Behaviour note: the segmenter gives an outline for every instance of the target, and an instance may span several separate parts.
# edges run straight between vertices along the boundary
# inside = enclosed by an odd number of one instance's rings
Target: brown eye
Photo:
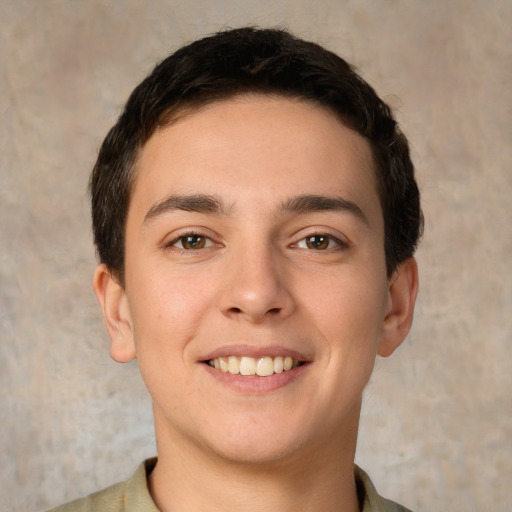
[[[313,236],[305,237],[305,241],[307,248],[317,250],[324,250],[328,248],[330,244],[331,239],[327,236],[323,235],[311,235]]]
[[[337,238],[331,235],[319,233],[320,234],[316,234],[310,235],[300,240],[296,245],[298,248],[311,250],[316,251],[335,250],[339,250],[348,248],[348,244]]]
[[[202,249],[206,247],[208,239],[200,235],[191,234],[191,235],[182,236],[175,241],[171,244],[181,249],[189,250],[193,250]]]
[[[182,245],[184,249],[200,249],[204,247],[206,242],[204,237],[196,235],[188,235],[190,236],[183,237],[182,240]]]

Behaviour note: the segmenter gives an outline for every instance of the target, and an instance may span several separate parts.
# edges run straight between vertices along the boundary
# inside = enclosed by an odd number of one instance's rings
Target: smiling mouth
[[[292,370],[303,364],[303,362],[296,360],[289,356],[277,356],[275,357],[267,356],[256,358],[245,356],[240,357],[236,356],[230,356],[226,357],[220,357],[206,361],[208,365],[217,370],[234,375],[267,377],[276,374]]]

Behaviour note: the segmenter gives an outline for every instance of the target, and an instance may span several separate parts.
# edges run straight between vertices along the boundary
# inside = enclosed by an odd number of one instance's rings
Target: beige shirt
[[[129,480],[114,485],[106,489],[56,508],[48,512],[159,512],[149,493],[147,486],[147,477],[155,466],[157,459],[153,458],[145,461],[139,466],[134,474]],[[412,512],[401,505],[385,499],[378,495],[375,488],[367,474],[355,465],[355,476],[359,494],[363,503],[362,512]]]

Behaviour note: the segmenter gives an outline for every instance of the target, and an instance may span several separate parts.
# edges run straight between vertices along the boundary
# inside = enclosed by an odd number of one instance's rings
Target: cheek
[[[351,279],[340,275],[332,277],[326,284],[323,290],[316,288],[309,298],[310,312],[315,318],[315,323],[328,351],[327,359],[323,360],[343,386],[350,382],[364,388],[372,372],[379,344],[383,322],[385,317],[387,290],[384,280],[376,274],[373,278],[370,272],[358,275],[351,274]],[[383,286],[375,287],[375,279],[383,280]]]
[[[341,273],[337,275],[333,273],[327,276],[322,280],[317,280],[308,295],[308,302],[315,311],[315,315],[319,320],[319,324],[331,329],[352,332],[359,331],[363,333],[378,332],[384,319],[387,301],[387,289],[385,280],[380,276],[372,276],[371,271],[365,272],[364,270],[358,275],[353,272],[348,276]],[[376,286],[376,280],[382,281],[382,286]]]
[[[140,279],[133,290],[137,303],[131,304],[134,339],[139,369],[147,388],[155,403],[169,407],[180,399],[173,391],[181,388],[181,395],[185,395],[187,372],[194,361],[189,352],[189,342],[196,337],[207,300],[206,294],[198,289],[193,279],[156,277],[146,276],[146,280]],[[178,385],[169,386],[170,379]]]
[[[131,283],[133,292],[129,297],[136,345],[139,352],[150,346],[157,353],[157,357],[161,357],[164,352],[170,352],[174,349],[181,348],[193,337],[200,323],[201,318],[207,305],[211,300],[208,294],[208,287],[204,277],[196,275],[179,276],[167,275],[163,272],[156,271],[152,275],[140,273]],[[131,297],[136,299],[130,302]]]

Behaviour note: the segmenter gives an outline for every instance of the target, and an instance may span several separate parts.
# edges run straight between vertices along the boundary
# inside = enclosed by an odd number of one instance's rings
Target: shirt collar
[[[157,457],[145,460],[137,469],[133,476],[126,482],[125,506],[124,508],[125,512],[160,512],[150,495],[147,483],[147,477],[156,466]],[[397,504],[383,498],[378,494],[368,475],[358,466],[354,466],[354,471],[359,499],[362,506],[361,512],[411,512]]]

